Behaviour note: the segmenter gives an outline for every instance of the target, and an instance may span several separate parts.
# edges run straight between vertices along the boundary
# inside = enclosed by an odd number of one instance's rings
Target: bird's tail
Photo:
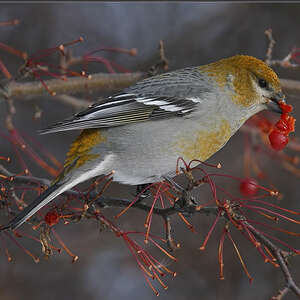
[[[52,185],[51,185],[39,196],[31,203],[26,207],[17,215],[6,225],[0,227],[0,231],[7,229],[13,230],[20,226],[28,219],[57,196],[70,189],[76,185],[89,179],[97,176],[107,174],[108,170],[110,170],[109,161],[110,163],[110,155],[104,157],[103,161],[97,165],[91,160],[88,165],[84,165],[83,169],[77,168],[75,171],[71,169],[72,175],[70,172],[66,178],[64,175],[66,170],[62,171],[61,175],[59,175]],[[76,160],[73,162],[76,163]]]
[[[20,226],[29,218],[33,215],[40,209],[46,205],[57,196],[64,192],[67,188],[65,184],[56,183],[52,185],[47,189],[31,203],[26,207],[17,215],[6,225],[0,228],[0,230],[10,229],[13,230]]]

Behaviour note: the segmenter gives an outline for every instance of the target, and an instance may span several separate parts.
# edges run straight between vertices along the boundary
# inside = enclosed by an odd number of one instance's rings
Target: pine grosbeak
[[[265,109],[281,112],[278,102],[284,99],[278,78],[271,68],[262,61],[250,56],[238,55],[198,67],[191,67],[151,77],[141,81],[117,94],[94,104],[72,117],[41,132],[48,133],[72,130],[82,130],[71,146],[66,158],[63,171],[48,189],[29,205],[4,228],[15,229],[40,209],[61,193],[88,179],[113,172],[113,180],[124,184],[137,185],[161,181],[164,175],[174,176],[178,157],[182,157],[186,160],[198,159],[204,162],[225,145],[233,134],[239,129],[246,120],[258,112]]]

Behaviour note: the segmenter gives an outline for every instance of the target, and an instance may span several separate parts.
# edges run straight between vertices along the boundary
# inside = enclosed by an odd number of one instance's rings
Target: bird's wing
[[[179,71],[166,73],[143,80],[131,87],[126,89],[121,93],[107,98],[96,103],[69,119],[65,120],[50,127],[40,131],[41,134],[71,130],[78,130],[92,128],[105,128],[124,125],[132,123],[175,116],[183,116],[192,112],[204,99],[204,93],[208,92],[204,79],[196,68],[186,68]]]

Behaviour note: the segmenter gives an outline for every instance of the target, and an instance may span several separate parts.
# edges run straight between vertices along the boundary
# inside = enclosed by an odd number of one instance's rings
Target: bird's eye
[[[267,84],[266,80],[263,79],[259,79],[258,83],[261,88],[266,88],[267,86]]]

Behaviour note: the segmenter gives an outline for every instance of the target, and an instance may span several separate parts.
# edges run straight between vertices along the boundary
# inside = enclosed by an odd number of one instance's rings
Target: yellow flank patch
[[[105,139],[107,138],[102,135],[99,129],[85,129],[81,133],[75,140],[72,144],[67,155],[64,165],[64,167],[69,167],[76,159],[76,163],[74,166],[76,169],[82,165],[87,161],[96,158],[100,155],[96,154],[89,154],[90,150],[96,145],[107,140]]]
[[[252,80],[257,78],[266,80],[275,91],[279,92],[281,89],[279,79],[275,72],[266,64],[262,61],[253,57],[244,55],[236,55],[238,56],[229,57],[207,65],[201,66],[199,68],[210,76],[214,77],[220,87],[223,88],[229,83],[229,76],[233,74],[233,85],[235,93],[233,100],[234,103],[247,107],[253,104],[257,101],[256,92],[252,84]]]
[[[214,131],[204,131],[202,130],[197,133],[196,139],[191,140],[187,137],[182,139],[179,144],[181,155],[186,159],[192,160],[193,159],[198,159],[204,161],[206,160],[215,153],[228,141],[232,134],[231,126],[228,121],[222,120],[220,127]]]

